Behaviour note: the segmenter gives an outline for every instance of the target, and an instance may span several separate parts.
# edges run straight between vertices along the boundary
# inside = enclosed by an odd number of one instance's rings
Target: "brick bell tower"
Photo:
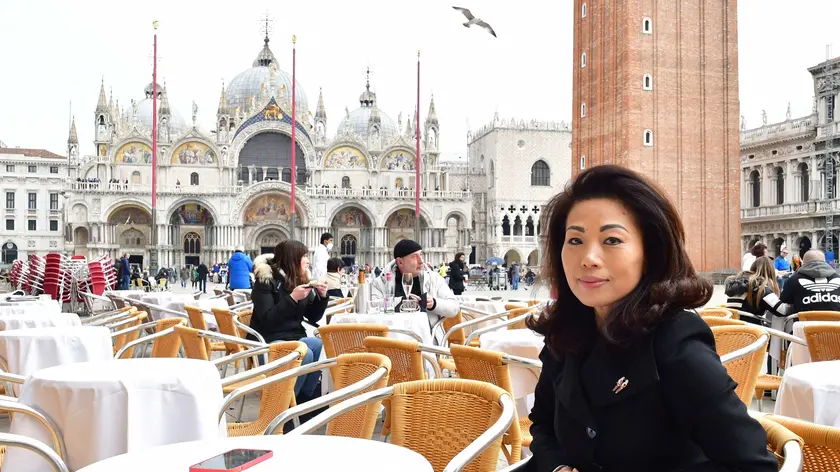
[[[738,79],[737,0],[574,0],[574,34],[572,175],[576,176],[582,169],[601,164],[618,164],[638,171],[654,179],[666,190],[682,216],[686,232],[687,250],[697,270],[707,272],[734,270],[740,266],[739,104]]]

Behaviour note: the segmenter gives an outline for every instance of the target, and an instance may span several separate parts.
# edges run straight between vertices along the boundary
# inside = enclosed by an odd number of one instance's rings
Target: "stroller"
[[[507,275],[505,271],[496,267],[490,271],[488,275],[489,281],[489,290],[505,290],[507,287]]]

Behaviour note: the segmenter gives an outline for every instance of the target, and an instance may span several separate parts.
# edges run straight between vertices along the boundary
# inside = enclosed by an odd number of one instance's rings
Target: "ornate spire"
[[[315,118],[326,118],[326,114],[322,89],[319,89],[319,95],[318,102],[316,110]]]
[[[72,118],[72,119],[70,131],[68,141],[68,145],[74,144],[78,144],[78,140],[76,127],[75,122],[75,117]]]
[[[406,137],[410,137],[414,136],[415,132],[414,128],[412,124],[412,116],[408,116],[405,132]]]
[[[369,66],[366,70],[366,89],[360,96],[359,100],[362,107],[371,107],[375,105],[376,101],[376,94],[370,91],[370,70]]]
[[[113,92],[112,87],[110,90],[108,104],[108,109],[113,115],[113,106],[114,102],[113,97]]]
[[[432,93],[429,109],[426,120],[427,127],[429,125],[438,125],[438,117],[437,119],[434,103],[434,98]]]
[[[164,82],[164,86],[162,91],[160,104],[158,109],[159,115],[171,115],[171,109],[169,103],[165,80]]]
[[[276,59],[269,47],[269,38],[267,32],[264,41],[264,46],[253,63],[251,67],[269,67],[272,63],[276,63]]]
[[[95,109],[96,113],[108,113],[108,108],[106,99],[106,95],[104,87],[104,79],[103,77],[101,84],[96,110]]]
[[[230,113],[230,110],[225,91],[224,82],[222,82],[221,94],[219,104],[217,111],[217,115],[226,115]]]

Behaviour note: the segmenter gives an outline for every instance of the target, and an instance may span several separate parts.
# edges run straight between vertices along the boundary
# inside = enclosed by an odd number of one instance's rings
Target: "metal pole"
[[[156,274],[158,267],[158,254],[157,247],[158,243],[157,212],[157,143],[158,139],[157,130],[157,85],[156,81],[157,71],[157,37],[156,33],[158,22],[153,20],[153,27],[155,31],[153,49],[153,72],[152,109],[153,113],[152,132],[152,188],[151,192],[152,208],[151,244],[149,265],[151,274]]]
[[[291,221],[291,239],[295,239],[296,227],[296,189],[297,181],[296,152],[296,46],[296,36],[293,34],[292,43],[293,41],[292,62],[292,83],[291,87],[292,91],[291,132],[291,201],[290,207]]]

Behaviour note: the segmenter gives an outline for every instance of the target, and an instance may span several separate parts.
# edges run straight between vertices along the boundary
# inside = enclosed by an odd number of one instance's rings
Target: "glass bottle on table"
[[[396,285],[393,279],[393,274],[389,272],[386,275],[384,299],[383,306],[383,311],[386,313],[394,313],[396,303],[394,302],[395,290]]]

